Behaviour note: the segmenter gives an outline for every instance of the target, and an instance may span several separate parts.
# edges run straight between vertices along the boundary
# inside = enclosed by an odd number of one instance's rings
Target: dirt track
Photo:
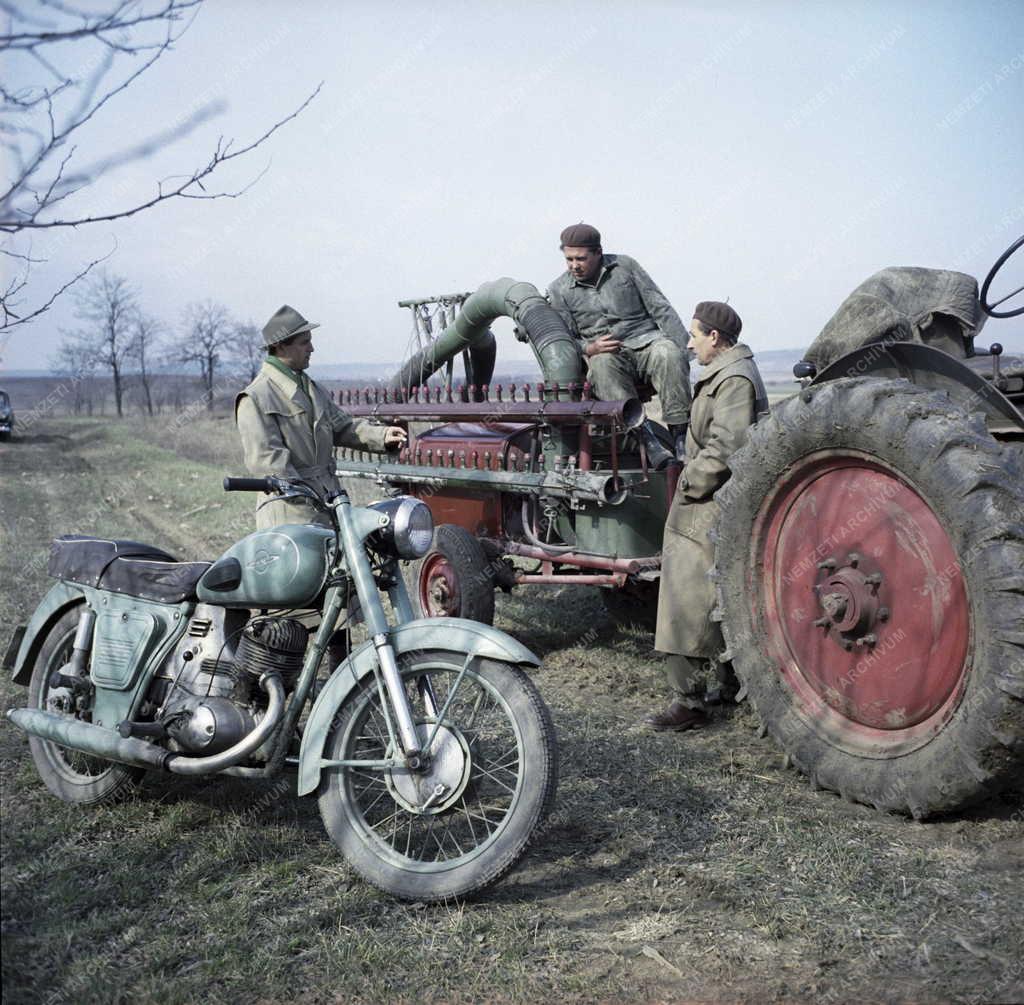
[[[1013,1001],[1023,999],[1024,822],[1020,792],[991,802],[966,816],[919,825],[812,791],[765,738],[745,706],[723,712],[703,734],[660,736],[642,732],[636,722],[662,695],[649,637],[611,629],[596,594],[580,588],[499,596],[498,623],[545,657],[535,679],[553,711],[562,751],[562,777],[555,815],[521,867],[481,902],[428,909],[395,903],[357,881],[324,837],[315,805],[267,784],[148,779],[139,797],[127,806],[82,811],[53,802],[34,775],[24,738],[5,723],[2,727],[4,1001],[387,1000]],[[142,538],[192,557],[210,558],[247,525],[248,505],[220,496],[219,476],[236,470],[228,424],[209,423],[171,438],[165,428],[57,420],[38,424],[25,439],[0,446],[1,614],[7,626],[24,621],[46,586],[45,553],[51,535],[76,530]],[[24,702],[24,690],[3,683],[4,707]],[[225,461],[216,467],[187,457],[208,458],[219,442]]]

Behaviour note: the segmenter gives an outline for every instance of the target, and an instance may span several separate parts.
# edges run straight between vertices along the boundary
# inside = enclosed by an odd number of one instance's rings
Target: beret
[[[728,337],[734,339],[740,334],[742,327],[742,322],[735,310],[726,303],[713,301],[705,301],[697,304],[694,310],[693,316],[708,328],[717,330]]]
[[[560,234],[561,247],[575,247],[596,248],[601,246],[601,236],[597,228],[581,222],[565,228]]]

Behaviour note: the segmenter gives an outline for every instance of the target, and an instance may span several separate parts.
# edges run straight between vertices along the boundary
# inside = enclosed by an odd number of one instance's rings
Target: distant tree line
[[[219,383],[234,377],[240,387],[252,380],[261,365],[263,350],[261,332],[253,322],[234,318],[227,307],[210,299],[187,304],[179,318],[170,323],[145,311],[139,290],[125,277],[102,269],[87,277],[75,291],[77,328],[62,333],[63,339],[50,365],[54,374],[73,380],[74,396],[66,403],[76,411],[93,412],[96,389],[110,381],[116,414],[122,416],[131,401],[140,411],[152,415],[166,407],[177,408],[200,401],[212,412]],[[182,381],[181,372],[197,373],[197,377]],[[167,392],[173,387],[175,393],[170,401]]]

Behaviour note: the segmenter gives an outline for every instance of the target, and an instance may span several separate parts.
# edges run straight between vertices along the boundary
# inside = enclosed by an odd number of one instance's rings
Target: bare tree
[[[88,364],[109,371],[112,378],[116,410],[119,417],[123,415],[123,396],[126,365],[130,357],[138,309],[136,294],[126,278],[102,270],[89,280],[78,296],[77,317],[86,323],[86,327],[65,336],[60,352],[69,358],[79,357],[84,367]]]
[[[258,372],[266,355],[265,347],[260,329],[251,321],[236,324],[230,342],[230,348],[232,359],[238,363],[247,383],[252,381]]]
[[[224,165],[247,155],[303,110],[319,91],[319,87],[295,110],[252,141],[239,147],[221,137],[205,162],[175,175],[171,182],[157,182],[152,196],[99,214],[82,210],[65,212],[65,200],[87,188],[115,167],[144,159],[185,136],[223,109],[223,103],[211,102],[180,118],[163,131],[87,164],[72,163],[83,127],[168,52],[192,21],[203,0],[109,0],[106,9],[86,11],[60,0],[37,0],[34,11],[26,0],[0,0],[6,34],[0,35],[0,52],[6,56],[4,83],[0,83],[0,145],[9,166],[7,188],[0,192],[0,234],[20,235],[20,243],[0,246],[0,254],[12,263],[11,277],[0,284],[0,332],[40,317],[64,291],[87,275],[102,259],[87,262],[49,296],[23,306],[31,268],[46,260],[35,254],[27,237],[34,233],[124,219],[172,199],[211,199],[239,197],[263,174],[238,189],[210,189],[210,177]],[[54,60],[67,60],[70,51],[81,69],[70,73]],[[34,81],[18,88],[9,82],[14,79]]]
[[[215,373],[223,358],[230,350],[231,341],[235,326],[226,307],[211,300],[186,305],[183,318],[184,340],[177,354],[179,360],[189,363],[197,363],[200,368],[208,412],[213,410]]]
[[[59,346],[49,365],[51,372],[61,380],[52,396],[60,400],[71,398],[70,407],[76,415],[80,414],[84,407],[91,416],[93,409],[93,386],[92,375],[95,368],[95,361],[90,357],[83,357],[78,349],[71,343],[66,341]]]
[[[160,348],[160,340],[164,330],[162,323],[154,317],[138,310],[133,319],[133,333],[128,349],[128,355],[137,367],[140,384],[142,388],[147,412],[151,417],[154,413],[153,398],[151,385],[152,375],[150,367]]]

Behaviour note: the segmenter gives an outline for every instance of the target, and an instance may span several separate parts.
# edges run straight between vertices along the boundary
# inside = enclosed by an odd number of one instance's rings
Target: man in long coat
[[[236,398],[235,414],[247,468],[252,475],[302,478],[322,491],[337,492],[340,487],[335,473],[334,446],[344,446],[378,452],[399,447],[405,442],[406,432],[399,427],[384,427],[365,420],[357,421],[334,404],[329,395],[305,374],[313,350],[311,331],[320,325],[309,322],[290,306],[282,306],[262,330],[268,356],[256,377]],[[288,523],[330,523],[328,518],[302,499],[268,501],[261,494],[256,516],[257,530]]]
[[[645,724],[658,731],[698,728],[708,720],[703,697],[702,671],[709,659],[721,670],[718,658],[725,648],[718,623],[710,619],[715,603],[714,586],[707,574],[714,561],[714,548],[709,535],[719,510],[713,497],[730,477],[729,458],[745,442],[749,428],[768,408],[766,392],[749,347],[736,342],[743,324],[735,311],[723,302],[700,302],[695,309],[688,343],[702,369],[697,382],[686,440],[686,459],[665,524],[655,648],[668,655],[665,672],[673,697],[665,711],[646,717]]]

